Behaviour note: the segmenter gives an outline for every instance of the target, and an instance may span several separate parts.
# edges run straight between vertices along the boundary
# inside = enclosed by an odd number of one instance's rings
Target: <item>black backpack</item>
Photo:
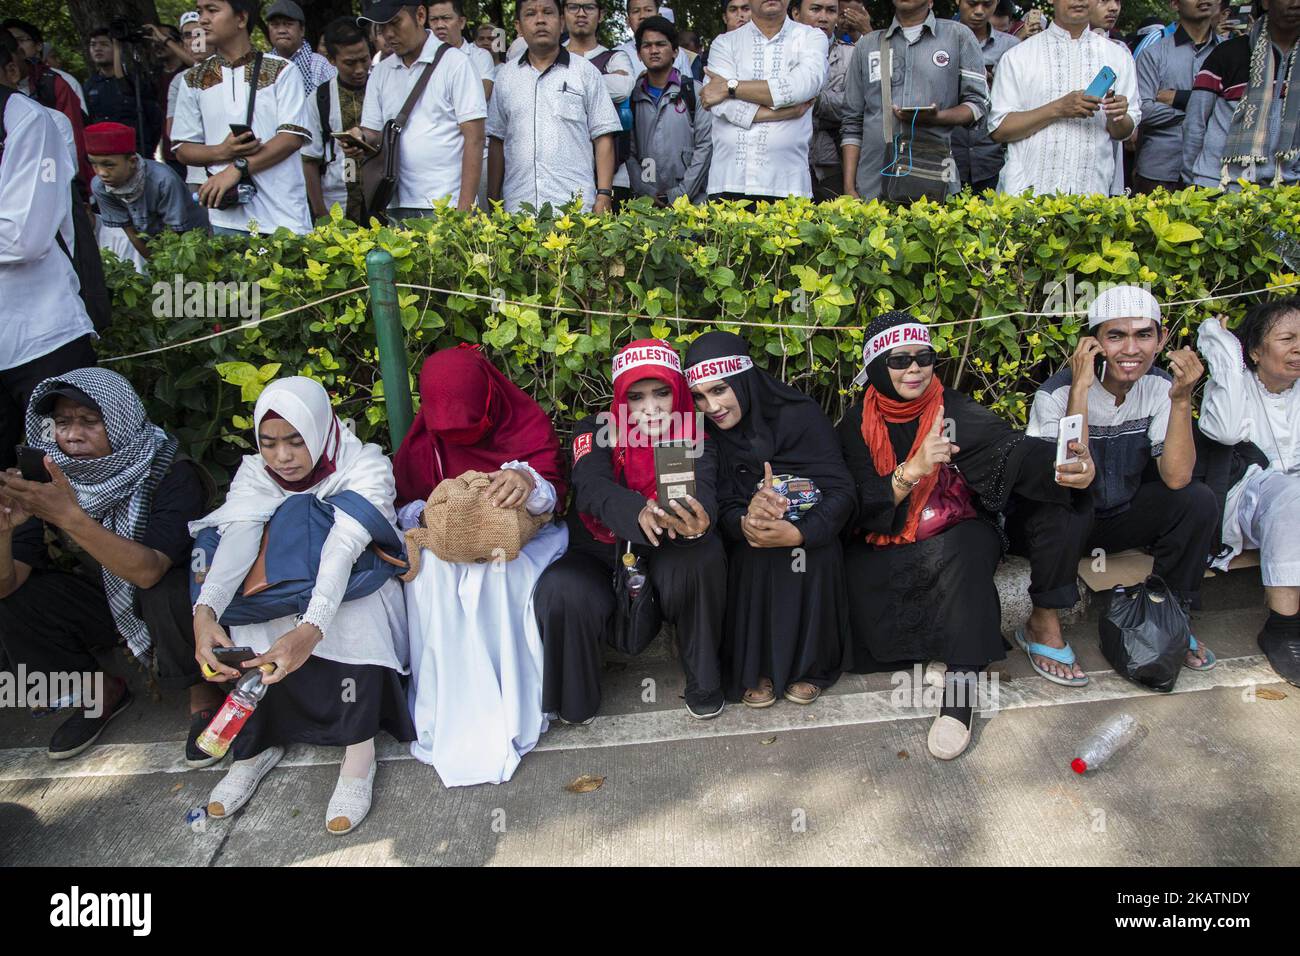
[[[56,232],[56,243],[72,264],[79,281],[81,297],[93,326],[97,332],[105,330],[111,321],[111,300],[106,283],[101,255],[93,227],[78,190],[76,175],[70,184],[74,232],[74,251],[68,248],[61,234]],[[3,161],[4,144],[7,132],[4,126],[4,112],[10,95],[22,95],[11,87],[0,86],[0,162]],[[53,74],[46,75],[52,79]]]

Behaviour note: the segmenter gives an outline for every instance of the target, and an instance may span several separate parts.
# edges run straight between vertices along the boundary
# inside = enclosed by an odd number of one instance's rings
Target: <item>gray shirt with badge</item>
[[[881,81],[882,45],[888,46],[892,63],[891,94],[894,107],[935,105],[941,110],[964,104],[970,107],[977,123],[988,113],[989,99],[983,56],[973,33],[960,22],[936,19],[932,10],[918,29],[901,27],[896,17],[887,29],[873,32],[858,41],[849,70],[844,118],[841,130],[841,145],[859,145],[861,150],[855,183],[863,200],[880,196],[882,170],[906,163],[906,147],[900,152],[893,143],[913,137],[919,143],[935,144],[949,150],[951,127],[894,124],[895,136],[888,145],[885,141]],[[950,191],[960,189],[954,166]],[[914,40],[906,34],[916,32]]]

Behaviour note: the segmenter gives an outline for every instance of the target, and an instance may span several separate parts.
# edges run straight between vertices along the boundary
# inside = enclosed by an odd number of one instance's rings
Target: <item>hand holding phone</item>
[[[350,131],[330,133],[332,137],[341,144],[354,150],[361,150],[373,154],[379,153],[379,149],[363,139],[360,138]]]
[[[45,454],[42,450],[21,444],[15,446],[20,471],[23,479],[31,482],[46,483],[52,482],[52,478],[45,464]]]
[[[251,155],[261,148],[261,141],[257,139],[252,130],[247,125],[232,123],[230,127],[231,132],[223,143],[230,160]]]
[[[246,646],[217,646],[212,649],[212,654],[221,664],[234,667],[257,656],[253,648]]]
[[[1072,454],[1069,448],[1069,442],[1078,442],[1082,435],[1083,415],[1076,414],[1064,417],[1059,420],[1055,465],[1059,466],[1079,460],[1077,456]]]
[[[1099,100],[1104,99],[1111,91],[1117,79],[1115,71],[1108,66],[1103,66],[1094,79],[1084,92],[1086,96],[1094,97]]]

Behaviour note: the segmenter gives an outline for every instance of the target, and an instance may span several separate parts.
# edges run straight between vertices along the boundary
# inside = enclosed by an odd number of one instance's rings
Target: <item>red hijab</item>
[[[672,418],[668,433],[659,435],[656,440],[695,440],[697,436],[694,404],[676,349],[657,338],[632,341],[613,358],[613,400],[610,410],[611,459],[615,478],[626,487],[650,499],[658,498],[653,442],[629,421],[626,395],[632,384],[647,379],[655,379],[671,386],[673,393]],[[596,539],[604,543],[613,543],[617,537],[592,515],[580,514],[583,523]]]
[[[426,499],[439,482],[471,470],[492,473],[511,460],[524,461],[555,486],[558,507],[562,507],[567,489],[558,437],[544,410],[491,364],[478,346],[465,344],[429,355],[422,367],[419,384],[421,410],[393,459],[398,503]]]

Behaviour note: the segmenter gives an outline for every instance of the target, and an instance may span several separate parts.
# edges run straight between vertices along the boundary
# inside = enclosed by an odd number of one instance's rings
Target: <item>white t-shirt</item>
[[[0,369],[10,369],[43,356],[94,330],[79,294],[79,283],[71,262],[55,241],[58,234],[70,251],[74,244],[70,186],[77,170],[65,138],[51,112],[26,96],[10,95],[3,111],[6,141],[0,168],[0,301],[9,304],[0,317]]]
[[[180,70],[172,79],[169,84],[165,114],[167,119],[174,119],[180,88],[184,84],[185,70]],[[185,182],[197,188],[206,181],[207,175],[202,167],[186,166]]]
[[[708,182],[709,195],[727,192],[780,197],[813,195],[808,151],[813,133],[812,109],[797,119],[753,124],[758,105],[731,97],[712,108],[713,153]],[[822,90],[828,71],[828,39],[824,31],[787,19],[778,33],[769,40],[752,21],[715,39],[709,55],[709,70],[723,79],[709,82],[764,80],[769,82],[774,108],[781,108],[814,99]]]
[[[321,172],[321,184],[323,200],[327,211],[337,202],[345,211],[347,206],[347,185],[343,178],[347,158],[338,142],[325,143],[322,139],[322,127],[317,96],[314,92],[307,100],[308,127],[312,135],[311,142],[300,151],[303,157],[325,160],[329,156]],[[337,75],[325,84],[329,90],[329,109],[328,126],[331,131],[342,132],[342,124]]]
[[[464,138],[460,124],[487,117],[487,107],[480,75],[462,49],[448,48],[414,108],[402,133],[399,153],[398,188],[390,207],[431,208],[436,200],[447,196],[453,204],[459,202]],[[425,46],[409,69],[400,56],[390,56],[375,67],[368,81],[360,126],[380,132],[388,120],[396,117],[423,70],[444,44],[428,31]]]
[[[211,146],[221,144],[230,133],[230,125],[245,123],[254,56],[251,52],[238,66],[233,67],[219,55],[212,56],[188,70],[178,94],[172,129],[172,144],[197,143]],[[296,151],[272,167],[250,175],[258,191],[249,203],[208,211],[211,225],[246,231],[269,233],[282,226],[300,235],[312,229],[301,158]],[[264,143],[285,131],[311,141],[302,75],[295,65],[280,57],[270,53],[264,55],[252,124],[254,135]],[[216,164],[208,167],[214,175],[229,164]]]
[[[1054,23],[1041,32],[1004,52],[994,76],[988,125],[990,132],[998,128],[1009,113],[1036,109],[1072,91],[1087,89],[1104,65],[1117,73],[1113,91],[1128,98],[1128,114],[1137,126],[1141,117],[1134,59],[1126,48],[1086,28],[1078,40]],[[1017,194],[1033,189],[1036,193],[1111,194],[1114,179],[1117,150],[1105,127],[1105,114],[1100,109],[1092,117],[1057,121],[1026,138],[1009,144],[999,184],[1000,191]]]

